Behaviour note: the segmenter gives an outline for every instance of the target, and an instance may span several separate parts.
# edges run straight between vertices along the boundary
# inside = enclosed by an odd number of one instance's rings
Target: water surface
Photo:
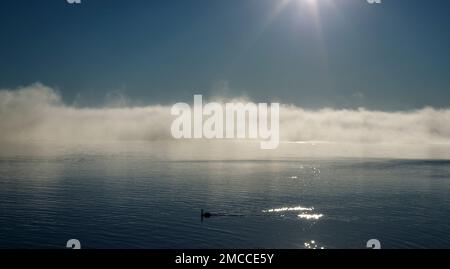
[[[320,248],[364,248],[367,241],[373,238],[380,239],[384,248],[449,248],[450,242],[450,161],[436,160],[376,158],[298,158],[291,154],[282,154],[275,158],[250,158],[243,153],[224,158],[212,147],[208,156],[196,156],[194,151],[184,151],[151,143],[121,143],[120,146],[102,145],[18,146],[3,151],[0,155],[0,248],[64,248],[68,239],[76,238],[81,241],[83,248]],[[200,208],[222,215],[200,221]]]

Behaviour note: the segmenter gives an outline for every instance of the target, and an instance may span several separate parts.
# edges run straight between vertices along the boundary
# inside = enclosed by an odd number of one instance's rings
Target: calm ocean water
[[[450,248],[450,161],[434,160],[407,160],[383,158],[298,158],[291,154],[281,154],[276,157],[251,158],[243,153],[224,157],[218,149],[211,148],[206,156],[198,155],[186,149],[160,146],[150,143],[126,143],[119,146],[105,145],[92,146],[80,145],[50,147],[41,145],[13,146],[0,154],[0,248],[64,248],[67,240],[74,238],[80,240],[83,248],[309,248],[365,248],[367,240],[375,238],[381,241],[383,248]],[[222,215],[201,221],[200,208]]]

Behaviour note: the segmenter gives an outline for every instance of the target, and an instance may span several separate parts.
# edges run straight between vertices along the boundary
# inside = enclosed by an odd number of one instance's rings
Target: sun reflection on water
[[[314,209],[315,208],[311,207],[310,208],[298,206],[299,207],[286,207],[271,209],[267,210],[263,210],[263,213],[276,213],[280,212],[297,211],[313,211]]]
[[[324,216],[323,214],[310,214],[302,213],[298,215],[299,218],[309,220],[318,220]]]
[[[316,242],[317,241],[311,240],[313,241],[307,242],[304,243],[304,247],[307,249],[325,249],[324,247],[320,247]]]
[[[297,216],[298,218],[306,220],[318,220],[325,216],[324,215],[324,214],[312,212],[315,210],[314,207],[309,207],[298,206],[294,207],[284,207],[265,210],[261,211],[264,213],[279,213],[290,212],[294,212],[298,213]],[[281,216],[285,216],[284,214]]]

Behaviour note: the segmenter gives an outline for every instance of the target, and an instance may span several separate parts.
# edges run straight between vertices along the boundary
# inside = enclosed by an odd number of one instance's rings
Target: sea
[[[31,141],[26,143],[2,145],[0,154],[0,249],[64,249],[68,240],[78,239],[83,249],[236,249],[365,249],[370,239],[377,239],[383,248],[391,249],[432,248],[450,248],[450,162],[445,153],[450,151],[439,146],[431,150],[416,152],[406,149],[371,153],[363,149],[333,154],[336,150],[328,145],[294,143],[284,145],[279,152],[261,152],[257,145],[218,146],[206,143],[128,142],[56,143]],[[202,219],[201,210],[212,215]],[[321,154],[313,154],[319,146]]]

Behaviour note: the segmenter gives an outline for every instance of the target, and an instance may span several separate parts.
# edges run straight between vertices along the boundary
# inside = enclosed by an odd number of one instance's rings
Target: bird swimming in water
[[[201,216],[202,222],[204,218],[210,218],[214,215],[213,214],[208,212],[204,212],[203,208],[202,210],[201,208]]]
[[[215,213],[205,212],[202,208],[201,210],[201,218],[202,222],[205,218],[208,219],[214,217],[240,217],[245,215],[239,214]]]

